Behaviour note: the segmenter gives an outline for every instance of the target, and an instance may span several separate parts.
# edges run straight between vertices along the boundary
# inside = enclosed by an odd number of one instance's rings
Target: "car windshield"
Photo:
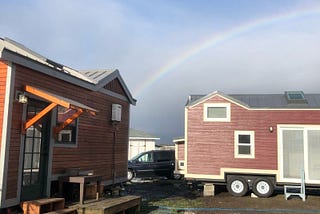
[[[133,161],[142,162],[140,163],[145,162],[151,162],[155,161],[153,159],[153,153],[151,152],[146,152],[134,157],[135,158],[130,159]]]
[[[140,153],[136,155],[129,160],[129,161],[133,161],[139,158],[140,156],[144,154],[145,153]]]

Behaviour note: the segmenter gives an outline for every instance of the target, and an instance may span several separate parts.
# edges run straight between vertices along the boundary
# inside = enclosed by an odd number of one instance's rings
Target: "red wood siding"
[[[188,126],[187,128],[188,140],[187,144],[188,148],[188,173],[195,174],[220,175],[220,168],[239,168],[252,169],[277,170],[277,124],[320,124],[320,111],[312,110],[248,110],[231,102],[231,122],[204,122],[203,119],[203,103],[188,109]],[[234,158],[234,130],[245,131],[255,131],[255,159]],[[228,103],[229,101],[217,96],[206,101],[206,103]],[[272,126],[274,131],[270,134],[269,127]]]
[[[88,114],[82,114],[79,119],[78,128],[78,143],[76,148],[71,148],[55,147],[53,151],[52,168],[52,175],[57,174],[64,173],[66,168],[78,167],[82,169],[93,169],[95,174],[102,175],[104,180],[108,180],[112,179],[112,158],[114,131],[116,131],[115,154],[115,172],[116,178],[127,177],[127,161],[128,141],[129,119],[129,103],[101,93],[90,91],[85,89],[40,73],[18,65],[16,67],[15,90],[22,90],[25,85],[30,85],[79,102],[98,110],[99,111],[95,117]],[[18,168],[21,131],[22,105],[19,103],[13,103],[13,121],[11,131],[11,143],[9,159],[8,184],[11,188],[7,188],[7,199],[15,195],[18,176]],[[111,106],[113,103],[122,104],[122,120],[116,128],[111,125]]]
[[[177,144],[178,152],[178,158],[177,156],[178,160],[184,160],[185,152],[185,144],[183,143],[179,143]]]
[[[7,68],[7,66],[4,62],[0,61],[0,140],[2,137],[2,127],[3,123],[4,105],[5,100],[6,86]],[[1,150],[1,140],[0,142],[0,152]]]

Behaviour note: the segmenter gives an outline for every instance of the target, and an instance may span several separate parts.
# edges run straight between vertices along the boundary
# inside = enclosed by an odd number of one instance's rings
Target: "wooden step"
[[[75,208],[68,208],[64,209],[54,211],[48,212],[45,214],[77,214],[77,209]]]
[[[26,201],[22,202],[22,206],[23,212],[25,214],[39,214],[52,211],[64,209],[65,199],[63,198],[44,198],[42,199],[34,200],[30,201]]]

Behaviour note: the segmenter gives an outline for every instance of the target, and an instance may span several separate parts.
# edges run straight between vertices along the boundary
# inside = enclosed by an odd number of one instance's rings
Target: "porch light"
[[[24,93],[20,93],[19,95],[18,93],[18,102],[24,104],[26,104],[28,102],[28,98]]]
[[[270,133],[274,132],[273,131],[273,127],[271,125],[269,128]]]

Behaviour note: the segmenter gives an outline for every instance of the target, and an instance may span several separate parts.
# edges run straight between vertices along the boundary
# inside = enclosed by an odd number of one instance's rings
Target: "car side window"
[[[138,162],[153,162],[153,154],[151,153],[147,153],[138,158]]]
[[[165,151],[161,152],[156,153],[157,157],[155,157],[155,160],[158,162],[164,162],[169,161],[171,160],[171,156],[169,152]]]

